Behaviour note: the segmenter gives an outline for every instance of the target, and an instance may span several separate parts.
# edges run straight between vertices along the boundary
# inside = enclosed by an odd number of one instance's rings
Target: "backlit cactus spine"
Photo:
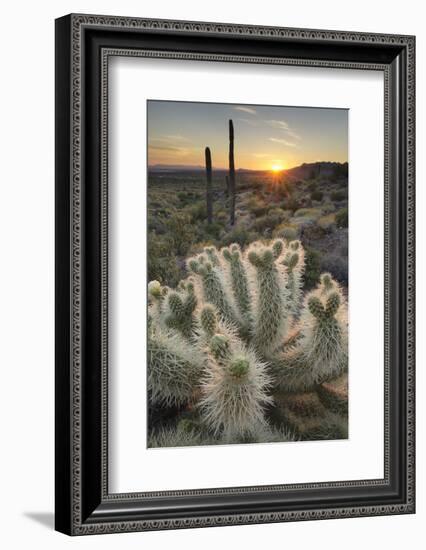
[[[152,281],[148,286],[149,309],[148,314],[148,389],[151,402],[165,406],[181,405],[191,401],[194,391],[198,385],[202,372],[204,359],[197,346],[189,344],[195,333],[196,327],[194,313],[196,305],[196,299],[192,288],[181,293],[173,292],[169,293],[167,287],[162,287],[158,281]]]
[[[201,322],[205,337],[205,346],[207,357],[207,365],[201,383],[201,398],[199,406],[203,420],[210,428],[214,435],[221,434],[224,441],[232,441],[239,438],[254,436],[266,426],[264,411],[266,406],[273,402],[268,392],[271,382],[265,364],[260,361],[253,350],[248,348],[230,330],[218,323],[214,311],[207,305],[201,313]]]
[[[273,243],[272,247],[260,246],[256,243],[249,247],[247,255],[248,260],[255,270],[254,281],[254,290],[253,294],[255,298],[254,308],[254,320],[253,345],[260,354],[266,356],[274,352],[283,342],[283,338],[287,334],[288,304],[287,275],[281,263],[276,261],[280,256],[283,249],[283,242],[278,240]]]
[[[327,274],[322,277],[317,289],[309,293],[305,298],[299,322],[300,334],[296,347],[288,352],[276,357],[273,362],[278,384],[283,388],[291,391],[309,389],[338,376],[347,369],[348,357],[348,337],[346,301],[340,286]]]
[[[269,430],[267,417],[276,392],[294,392],[315,391],[319,384],[334,379],[347,369],[347,305],[343,291],[330,274],[323,274],[316,289],[303,297],[304,250],[299,240],[288,243],[278,239],[267,243],[256,241],[243,252],[236,243],[217,251],[216,247],[206,247],[202,253],[187,260],[189,275],[174,291],[153,280],[149,285],[148,385],[152,402],[169,405],[188,405],[199,414],[202,429],[212,437],[227,441],[246,439],[261,440]]]
[[[305,264],[304,251],[300,241],[296,240],[291,242],[282,262],[287,269],[287,286],[289,293],[289,311],[294,315],[296,315],[300,309],[302,297],[303,279]]]

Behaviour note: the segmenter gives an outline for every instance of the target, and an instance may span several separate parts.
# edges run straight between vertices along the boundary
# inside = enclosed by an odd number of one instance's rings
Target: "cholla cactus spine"
[[[198,386],[203,367],[204,358],[196,347],[188,346],[186,341],[176,333],[164,332],[157,326],[148,336],[148,388],[151,402],[165,406],[180,405],[190,402],[195,388]]]
[[[225,441],[231,441],[236,438],[254,434],[260,429],[264,428],[266,424],[264,413],[266,406],[272,403],[272,399],[268,392],[271,382],[265,364],[260,361],[252,350],[248,350],[241,346],[236,349],[229,349],[226,363],[218,362],[215,358],[210,360],[201,384],[202,397],[199,404],[203,419],[215,435],[222,434]]]
[[[286,253],[282,263],[287,267],[287,275],[288,279],[287,283],[287,287],[289,291],[289,310],[295,316],[299,311],[302,299],[303,276],[305,265],[304,251],[300,241],[294,241],[289,244],[289,249]]]
[[[288,291],[286,285],[286,275],[285,271],[278,261],[277,246],[270,248],[256,245],[250,247],[247,254],[247,258],[257,272],[254,279],[256,287],[256,300],[254,308],[254,333],[253,340],[255,348],[259,353],[267,355],[274,352],[283,342],[287,331],[288,309]]]
[[[194,274],[199,276],[203,295],[205,302],[212,304],[216,307],[220,315],[228,322],[237,325],[238,319],[229,294],[225,285],[222,271],[219,267],[214,267],[213,263],[207,259],[206,255],[200,255],[197,259],[193,258],[188,261],[188,267]]]
[[[195,322],[194,313],[197,303],[197,301],[193,289],[188,291],[183,295],[176,292],[170,292],[168,295],[166,300],[167,308],[165,312],[165,322],[168,328],[174,329],[180,332],[184,337],[189,339],[193,335],[195,328]]]
[[[287,391],[305,391],[338,375],[347,368],[347,307],[342,290],[329,274],[322,275],[318,288],[306,296],[301,307],[301,292],[304,263],[304,251],[299,241],[287,243],[277,239],[269,245],[259,242],[253,243],[244,254],[236,244],[218,251],[215,247],[206,248],[203,254],[188,260],[187,265],[192,275],[180,283],[176,292],[153,281],[149,285],[148,385],[152,402],[167,405],[179,405],[194,402],[204,424],[216,438],[228,441],[259,439],[269,428],[264,414],[271,402],[274,389],[283,388]]]
[[[227,274],[229,281],[241,319],[240,334],[246,341],[250,336],[253,328],[252,307],[247,271],[247,267],[241,253],[239,246],[235,244],[230,247],[222,249],[222,255],[228,266]]]

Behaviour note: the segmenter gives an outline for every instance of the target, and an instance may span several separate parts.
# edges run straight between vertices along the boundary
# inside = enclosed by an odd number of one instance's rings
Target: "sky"
[[[342,109],[277,106],[270,106],[162,101],[148,100],[148,166],[159,164],[204,166],[205,146],[210,147],[213,169],[227,168],[229,143],[228,124],[229,119],[233,119],[235,139],[235,167],[256,170],[286,169],[306,163],[322,161],[347,162],[348,158],[348,110]]]

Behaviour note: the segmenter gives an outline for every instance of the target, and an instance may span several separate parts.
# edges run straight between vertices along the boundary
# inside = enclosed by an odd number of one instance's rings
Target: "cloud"
[[[294,132],[287,122],[283,120],[267,120],[266,123],[273,128],[283,131],[290,137],[297,140],[302,140],[301,136]]]
[[[258,126],[258,125],[257,121],[250,119],[242,118],[238,118],[237,120],[245,123],[249,125],[254,127]]]
[[[288,141],[284,139],[270,137],[269,140],[269,141],[283,145],[290,147],[297,147],[297,144]]]
[[[275,128],[287,131],[287,130],[291,129],[290,128],[287,122],[280,120],[267,120],[266,123]]]
[[[271,154],[265,153],[257,153],[253,154],[254,157],[259,158],[266,158],[271,156]]]
[[[244,112],[249,114],[256,115],[257,113],[258,112],[254,109],[249,107],[241,106],[235,106],[234,109],[235,110]]]
[[[190,141],[189,139],[181,135],[162,135],[164,136],[150,137],[149,140],[151,142],[153,141],[158,142],[167,142],[165,143],[180,141]]]
[[[182,148],[169,146],[149,145],[149,148],[153,150],[168,151],[179,152],[183,149]]]
[[[167,138],[165,139],[176,141],[190,141],[189,138],[186,137],[181,135],[168,135],[163,137]]]

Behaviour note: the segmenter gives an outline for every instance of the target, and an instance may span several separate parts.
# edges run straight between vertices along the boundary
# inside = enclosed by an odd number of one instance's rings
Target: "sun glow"
[[[283,170],[283,166],[280,164],[273,164],[271,167],[271,171],[274,173],[278,173],[282,171]]]

